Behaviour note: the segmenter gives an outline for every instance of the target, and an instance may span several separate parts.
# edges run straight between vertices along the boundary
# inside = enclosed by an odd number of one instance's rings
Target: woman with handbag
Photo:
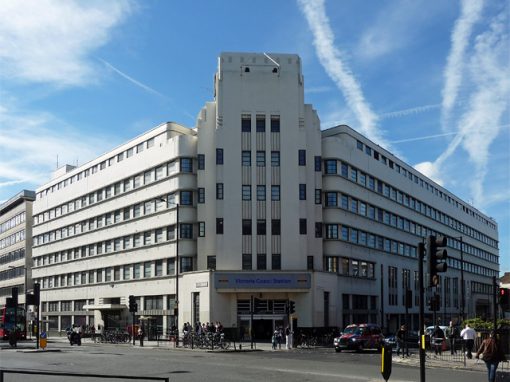
[[[497,368],[500,361],[506,361],[505,356],[502,351],[496,339],[495,332],[491,330],[490,337],[484,340],[481,345],[477,352],[475,357],[479,359],[481,353],[482,359],[486,364],[488,372],[488,382],[495,382]]]

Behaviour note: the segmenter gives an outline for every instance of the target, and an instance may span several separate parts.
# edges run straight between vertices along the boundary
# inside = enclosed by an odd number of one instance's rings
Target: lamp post
[[[463,238],[461,235],[458,239],[460,240],[460,251],[461,273],[461,294],[460,315],[462,322],[464,321],[465,309],[465,298],[464,267],[463,246]]]
[[[176,264],[175,271],[175,307],[174,311],[175,319],[175,325],[177,329],[177,338],[178,340],[179,326],[178,320],[179,310],[179,238],[180,234],[179,221],[179,203],[171,202],[167,199],[163,198],[159,198],[159,200],[164,202],[168,205],[174,205],[176,209],[176,231],[175,229],[176,237],[176,247],[175,260]]]

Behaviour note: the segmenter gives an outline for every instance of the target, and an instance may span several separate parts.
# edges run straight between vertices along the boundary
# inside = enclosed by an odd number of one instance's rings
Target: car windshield
[[[364,331],[362,328],[354,327],[347,327],[344,331],[343,333],[346,334],[352,334],[359,335],[363,334],[363,330]]]

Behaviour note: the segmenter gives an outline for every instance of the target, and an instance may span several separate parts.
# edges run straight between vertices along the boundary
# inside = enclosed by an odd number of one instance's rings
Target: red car
[[[379,352],[384,344],[384,337],[382,334],[381,328],[377,325],[373,324],[353,324],[347,326],[340,336],[334,339],[335,352],[339,352],[342,350],[353,350],[360,351],[364,349],[375,349]]]

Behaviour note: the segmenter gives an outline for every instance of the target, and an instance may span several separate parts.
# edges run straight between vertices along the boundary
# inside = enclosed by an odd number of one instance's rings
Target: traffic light
[[[510,289],[506,288],[500,288],[499,291],[499,304],[502,310],[505,311],[510,310]]]
[[[40,283],[35,283],[33,289],[34,300],[33,303],[35,306],[39,306],[40,304]]]
[[[437,286],[439,283],[439,278],[438,273],[442,273],[447,271],[447,265],[446,261],[447,257],[447,252],[445,248],[447,244],[447,240],[446,237],[438,237],[431,235],[427,238],[427,255],[429,271],[429,286]]]
[[[134,295],[130,295],[129,298],[129,312],[134,313],[136,313],[138,310],[138,306],[136,302],[135,297]]]
[[[288,310],[289,308],[289,314],[291,314],[295,313],[295,302],[291,300],[289,300],[289,305]]]
[[[12,292],[12,298],[11,296],[12,302],[13,307],[17,307],[18,305],[18,291],[19,291],[18,287],[12,287],[11,294]]]
[[[440,295],[438,294],[434,294],[430,299],[428,302],[429,302],[429,310],[434,312],[439,311],[441,306]]]

